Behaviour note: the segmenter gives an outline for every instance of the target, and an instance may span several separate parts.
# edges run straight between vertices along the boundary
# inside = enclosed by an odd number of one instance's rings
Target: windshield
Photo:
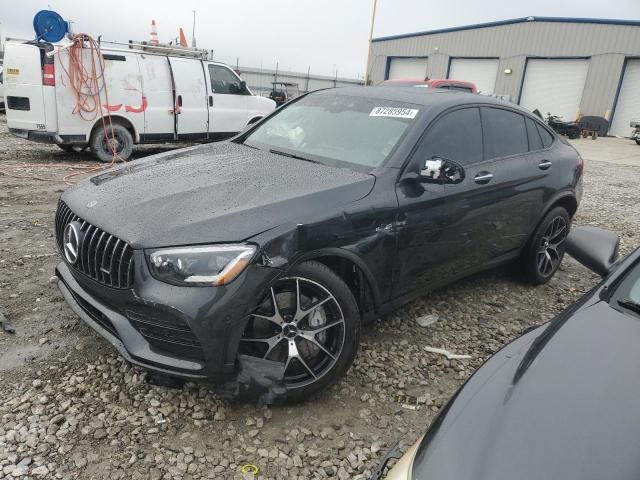
[[[261,125],[244,140],[245,145],[257,148],[297,157],[314,162],[368,172],[381,165],[398,143],[403,134],[418,115],[418,106],[392,101],[325,93],[309,95],[288,106]]]
[[[611,299],[611,303],[614,307],[623,308],[636,314],[640,315],[640,260],[628,270],[623,279],[617,287]]]

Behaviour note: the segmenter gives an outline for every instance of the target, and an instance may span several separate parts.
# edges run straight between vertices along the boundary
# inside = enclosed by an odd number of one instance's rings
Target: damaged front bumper
[[[281,272],[276,269],[253,265],[227,286],[215,287],[181,287],[169,285],[154,279],[148,272],[143,252],[135,251],[136,276],[132,288],[126,290],[111,288],[101,284],[61,262],[56,268],[59,289],[74,312],[115,347],[124,358],[133,364],[161,374],[191,380],[207,381],[221,386],[231,396],[236,396],[254,389],[261,389],[276,396],[281,393],[277,383],[284,375],[273,362],[238,355],[238,346],[251,310],[267,287]]]

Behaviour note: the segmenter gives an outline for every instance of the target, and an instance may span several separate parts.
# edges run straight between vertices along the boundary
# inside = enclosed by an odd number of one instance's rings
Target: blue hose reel
[[[62,40],[67,33],[69,27],[67,22],[56,12],[49,10],[40,10],[34,17],[33,22],[33,26],[36,36],[36,41],[40,41],[43,40],[47,42],[54,43]]]

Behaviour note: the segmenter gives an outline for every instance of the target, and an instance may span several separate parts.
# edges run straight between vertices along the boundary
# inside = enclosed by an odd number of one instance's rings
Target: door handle
[[[178,107],[182,107],[182,95],[178,95],[177,100]]]
[[[212,107],[213,105],[213,96],[211,95],[209,95],[209,106]]]
[[[547,170],[548,169],[552,166],[552,162],[548,160],[544,160],[539,163],[538,167],[543,170]]]
[[[483,171],[484,172],[479,172],[474,178],[475,182],[479,184],[486,184],[490,182],[493,177],[493,174],[489,172]]]

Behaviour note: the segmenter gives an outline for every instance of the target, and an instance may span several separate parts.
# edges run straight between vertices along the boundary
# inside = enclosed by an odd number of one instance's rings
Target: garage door
[[[494,93],[495,85],[499,63],[497,59],[452,59],[450,64],[449,75],[449,79],[469,81],[474,83],[483,94],[490,94]]]
[[[548,113],[559,116],[565,121],[572,121],[576,119],[581,100],[589,65],[588,60],[578,59],[553,59],[549,60],[537,59],[529,59],[527,63],[520,101],[521,105],[530,110],[538,109],[544,117]]]
[[[388,79],[392,80],[397,79],[415,79],[424,80],[427,75],[427,58],[391,58]]]
[[[631,128],[628,124],[633,120],[640,119],[640,60],[628,60],[625,69],[622,83],[612,120],[610,134],[628,137],[631,133]]]

